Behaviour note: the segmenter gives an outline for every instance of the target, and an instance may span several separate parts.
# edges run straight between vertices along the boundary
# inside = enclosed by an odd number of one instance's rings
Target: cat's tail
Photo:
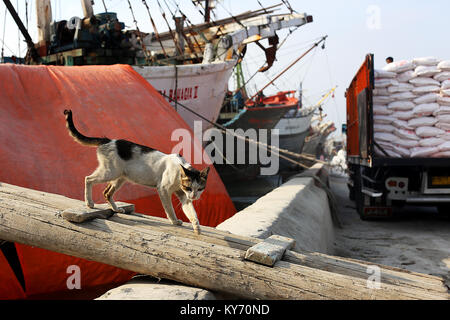
[[[111,140],[105,137],[105,138],[86,137],[77,130],[73,122],[72,114],[71,110],[66,109],[65,111],[64,109],[64,114],[66,117],[66,125],[68,129],[69,133],[74,139],[74,140],[83,145],[88,146],[97,146],[110,142]]]

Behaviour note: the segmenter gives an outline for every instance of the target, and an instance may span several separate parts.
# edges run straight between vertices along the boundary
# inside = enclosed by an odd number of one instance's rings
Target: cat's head
[[[210,168],[208,167],[200,171],[192,167],[186,168],[181,165],[180,166],[181,177],[180,182],[181,183],[180,187],[186,195],[188,199],[192,201],[200,198],[201,194],[205,189],[208,175]]]

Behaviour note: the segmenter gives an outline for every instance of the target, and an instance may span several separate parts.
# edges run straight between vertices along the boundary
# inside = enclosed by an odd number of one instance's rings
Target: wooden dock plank
[[[360,271],[369,263],[362,262],[356,263],[350,259],[347,264],[335,262],[346,258],[336,258],[333,265],[331,256],[311,256],[303,257],[291,251],[286,252],[282,261],[276,262],[272,268],[245,260],[244,256],[247,249],[263,240],[236,236],[209,228],[201,235],[195,235],[188,226],[172,226],[167,220],[135,214],[117,214],[107,220],[97,219],[82,223],[72,223],[62,218],[61,214],[67,208],[80,205],[81,201],[0,183],[0,239],[26,244],[78,257],[105,263],[121,268],[161,278],[165,278],[214,291],[226,292],[243,298],[254,299],[449,299],[449,294],[430,285],[424,289],[417,279],[422,279],[436,283],[436,279],[418,276],[405,273],[404,282],[385,282],[382,275],[381,289],[370,289]],[[396,275],[402,275],[402,271],[390,270]],[[405,285],[409,281],[417,285]]]

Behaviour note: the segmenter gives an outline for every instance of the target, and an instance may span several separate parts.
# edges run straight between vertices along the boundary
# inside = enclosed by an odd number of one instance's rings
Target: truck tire
[[[437,206],[438,214],[445,217],[450,217],[450,204],[442,204]]]

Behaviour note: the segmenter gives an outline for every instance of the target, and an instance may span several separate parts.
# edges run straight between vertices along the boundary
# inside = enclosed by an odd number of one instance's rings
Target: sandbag
[[[400,83],[397,85],[392,85],[387,88],[388,92],[391,93],[403,92],[410,91],[413,89],[414,89],[414,85],[413,85],[409,83]],[[440,84],[438,81],[438,85]],[[432,79],[431,79],[431,80],[435,81]]]
[[[415,69],[416,66],[415,65],[412,61],[402,60],[401,61],[393,62],[383,67],[383,70],[386,71],[398,73],[400,73]]]
[[[390,94],[387,89],[387,87],[385,88],[374,88],[373,91],[372,90],[374,96],[386,96],[390,95]]]
[[[380,79],[375,79],[375,88],[383,88],[394,85],[398,85],[399,83],[398,81],[394,79],[384,78],[378,78]]]
[[[430,93],[436,93],[440,91],[442,91],[441,90],[440,86],[436,85],[432,85],[428,86],[418,86],[411,90],[413,93],[418,95]]]
[[[444,89],[440,91],[441,95],[445,97],[450,97],[450,89]]]
[[[410,111],[397,111],[392,114],[392,118],[396,118],[396,119],[408,121],[414,118],[415,116],[411,109]],[[393,121],[392,119],[391,122]]]
[[[403,92],[395,93],[390,95],[391,99],[398,100],[396,101],[405,100],[411,100],[417,98],[417,95],[414,94],[410,91],[405,91],[407,92]]]
[[[374,126],[374,131],[375,133],[379,132],[382,133],[382,132],[389,133],[393,133],[396,128],[395,127],[391,125],[381,124],[375,123]]]
[[[435,75],[441,72],[442,71],[435,66],[419,66],[415,68],[415,74],[419,77],[430,77]]]
[[[395,111],[388,109],[388,107],[386,105],[374,105],[373,108],[373,114],[376,115],[390,115]]]
[[[397,74],[395,72],[391,72],[380,69],[376,69],[374,70],[375,76],[375,78],[395,78]]]
[[[420,137],[416,135],[416,134],[413,130],[397,129],[397,127],[394,131],[394,133],[397,137],[405,139],[416,140],[420,140]]]
[[[433,75],[433,79],[438,81],[441,82],[445,80],[446,80],[450,79],[450,71],[444,71],[439,73],[434,76]]]
[[[415,130],[416,135],[422,138],[426,138],[439,136],[445,134],[445,131],[441,129],[431,126],[420,126],[422,127],[417,127]]]
[[[440,145],[445,142],[445,140],[441,138],[437,138],[433,137],[431,138],[422,139],[419,141],[419,145],[422,147],[435,147]]]
[[[450,71],[450,60],[443,60],[445,61],[441,61],[437,66],[437,68],[441,70],[442,71]]]
[[[410,156],[411,158],[416,157],[427,157],[438,152],[438,147],[415,147],[410,149],[411,153]]]
[[[439,108],[433,112],[433,116],[443,115],[450,114],[450,106],[445,106],[445,105],[443,106],[439,106]]]
[[[444,80],[441,84],[441,89],[450,89],[450,80]]]
[[[431,85],[440,86],[440,81],[427,77],[417,77],[410,80],[409,79],[409,83],[415,86],[426,86]]]
[[[437,98],[437,102],[441,105],[450,106],[450,97],[444,96],[438,96]]]
[[[416,77],[418,77],[417,76],[414,71],[411,70],[398,74],[396,78],[395,79],[401,83],[406,82],[407,82],[412,79]]]
[[[373,118],[374,123],[383,124],[391,124],[393,120],[392,117],[383,115],[374,115]]]
[[[414,128],[409,126],[407,121],[398,119],[394,119],[391,124],[396,128],[401,129],[410,130],[414,130]]]
[[[411,119],[408,121],[408,125],[414,128],[416,128],[426,126],[433,126],[438,120],[434,117],[418,117],[420,118],[415,118]]]
[[[373,103],[376,104],[389,104],[389,103],[394,101],[394,99],[389,96],[373,96]]]
[[[448,123],[443,123],[437,122],[435,125],[435,127],[439,128],[446,131],[450,131],[450,124]]]
[[[438,146],[439,153],[440,152],[445,152],[450,151],[450,141],[445,141],[445,142]]]
[[[393,134],[385,132],[376,132],[374,135],[375,140],[378,141],[384,141],[389,142],[393,141],[398,138],[398,137]]]
[[[416,104],[431,103],[436,102],[439,96],[439,94],[435,93],[430,93],[423,95],[413,100],[414,103]]]
[[[415,104],[413,102],[409,101],[395,101],[388,104],[388,109],[396,111],[407,111],[412,110],[415,106]]]
[[[418,58],[414,58],[412,61],[415,65],[420,66],[420,65],[425,66],[436,66],[442,60],[435,58],[437,57],[420,57]]]
[[[404,139],[402,138],[398,138],[394,140],[393,139],[393,144],[397,146],[409,149],[414,147],[418,147],[419,145],[419,141],[415,140]]]
[[[431,156],[431,157],[436,158],[445,158],[450,157],[450,151],[446,151],[448,152],[439,152],[432,155]]]
[[[413,112],[415,116],[420,117],[428,116],[433,115],[433,113],[439,109],[439,104],[435,103],[430,103],[426,104],[421,104],[414,107]]]

